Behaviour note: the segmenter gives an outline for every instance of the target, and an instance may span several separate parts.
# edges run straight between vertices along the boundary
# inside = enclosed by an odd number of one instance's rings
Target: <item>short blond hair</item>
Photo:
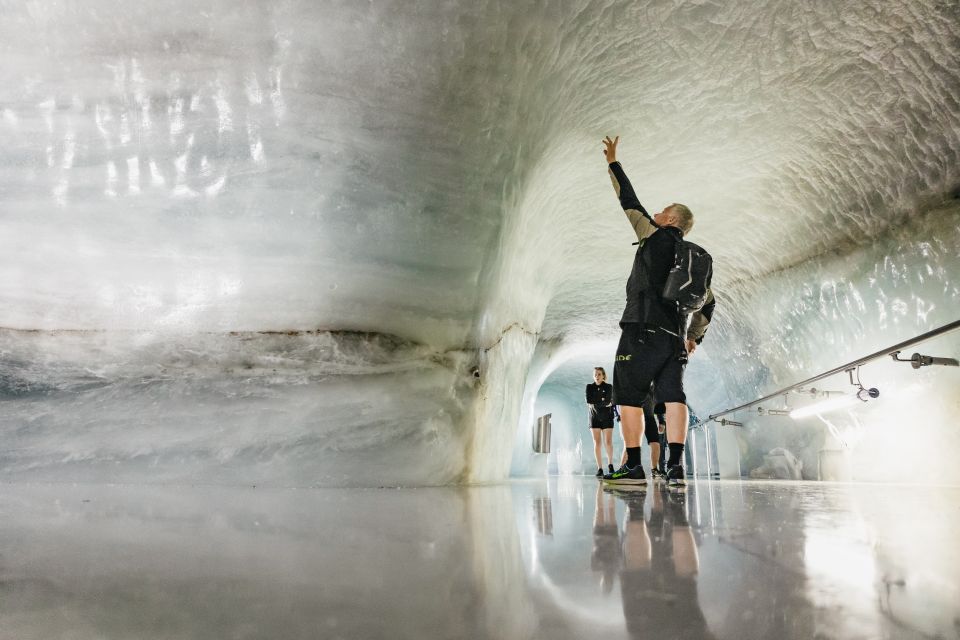
[[[677,225],[681,230],[684,235],[689,234],[693,227],[694,219],[692,212],[687,206],[678,203],[674,203],[670,206],[670,210],[676,214],[677,220]]]

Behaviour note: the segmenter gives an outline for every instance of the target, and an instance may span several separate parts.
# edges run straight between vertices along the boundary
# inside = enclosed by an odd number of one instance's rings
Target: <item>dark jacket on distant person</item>
[[[589,415],[591,425],[602,423],[605,425],[613,426],[614,410],[612,403],[613,388],[611,384],[604,382],[599,385],[592,383],[586,385],[585,395],[586,401],[589,405]]]

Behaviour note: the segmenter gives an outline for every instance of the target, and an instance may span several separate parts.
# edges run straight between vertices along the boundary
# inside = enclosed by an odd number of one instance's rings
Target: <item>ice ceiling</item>
[[[615,339],[633,241],[609,184],[599,142],[605,134],[622,136],[620,157],[648,209],[684,201],[698,216],[692,237],[714,254],[721,307],[704,361],[723,362],[725,387],[716,402],[748,398],[819,363],[809,352],[824,333],[788,302],[757,319],[757,307],[797,285],[786,274],[826,268],[816,287],[836,273],[827,256],[863,256],[844,283],[886,282],[936,265],[933,289],[875,326],[859,321],[846,328],[880,347],[955,318],[958,255],[956,192],[960,179],[960,4],[951,1],[775,2],[620,1],[588,2],[126,2],[0,2],[0,382],[7,419],[0,468],[9,477],[314,484],[377,483],[357,476],[359,465],[389,459],[383,482],[471,481],[504,476],[528,385],[556,350]],[[763,374],[751,361],[768,355]]]

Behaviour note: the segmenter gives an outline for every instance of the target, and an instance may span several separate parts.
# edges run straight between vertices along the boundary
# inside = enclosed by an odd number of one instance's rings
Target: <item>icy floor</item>
[[[593,478],[568,478],[468,488],[281,490],[241,488],[68,485],[4,485],[0,503],[0,638],[530,638],[640,637],[673,638],[953,638],[960,628],[960,557],[953,536],[960,514],[960,488],[755,482],[697,482],[680,494],[655,487],[622,495],[602,493]]]

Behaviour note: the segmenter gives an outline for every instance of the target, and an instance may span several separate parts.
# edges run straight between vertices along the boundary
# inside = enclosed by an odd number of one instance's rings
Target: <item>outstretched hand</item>
[[[603,141],[605,148],[603,152],[608,164],[616,162],[616,151],[619,140],[619,135],[612,139],[608,136],[606,136]]]

